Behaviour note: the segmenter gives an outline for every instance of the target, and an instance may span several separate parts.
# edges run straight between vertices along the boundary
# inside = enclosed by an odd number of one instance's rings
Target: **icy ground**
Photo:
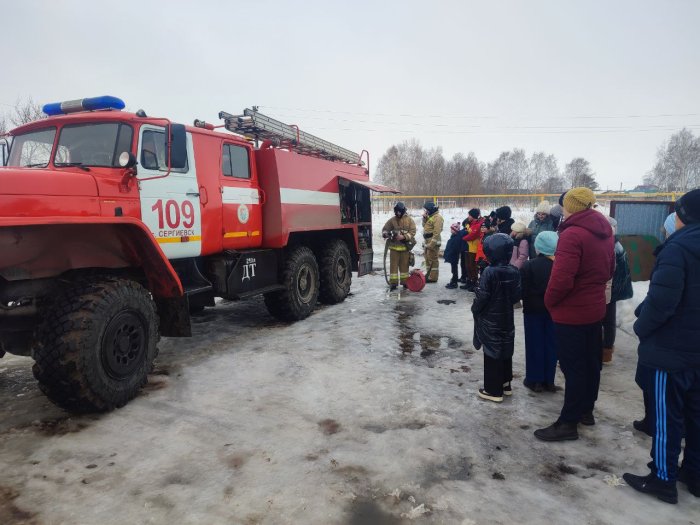
[[[341,305],[320,308],[307,320],[288,326],[269,317],[261,301],[225,302],[195,318],[193,339],[162,339],[155,372],[143,394],[122,409],[104,415],[73,417],[52,406],[39,392],[32,377],[29,359],[7,356],[0,361],[0,524],[401,524],[531,524],[554,523],[601,524],[700,524],[700,503],[679,484],[679,504],[672,507],[620,484],[624,471],[644,473],[651,439],[631,429],[631,421],[642,416],[641,393],[634,383],[636,340],[631,334],[632,309],[645,293],[646,283],[635,283],[635,298],[619,306],[620,320],[614,365],[604,367],[595,427],[581,427],[579,441],[551,445],[535,440],[532,431],[555,420],[564,394],[534,394],[521,386],[524,353],[521,310],[516,310],[515,394],[499,406],[475,396],[482,377],[482,356],[471,347],[472,321],[468,311],[473,295],[461,290],[445,290],[450,270],[442,263],[440,283],[427,286],[421,294],[387,293],[381,272],[353,280],[352,295]],[[377,240],[375,266],[381,267],[382,245]],[[384,216],[374,223],[377,238]]]

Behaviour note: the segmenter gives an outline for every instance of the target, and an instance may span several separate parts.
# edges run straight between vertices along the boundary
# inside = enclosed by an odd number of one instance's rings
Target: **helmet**
[[[430,215],[438,211],[438,206],[432,201],[426,201],[424,204],[423,208],[427,210]]]
[[[407,210],[405,204],[399,200],[394,207],[394,213],[399,213],[402,217],[406,212]]]
[[[484,253],[491,264],[508,264],[512,255],[514,244],[513,239],[508,235],[501,233],[496,233],[485,238],[483,247]]]

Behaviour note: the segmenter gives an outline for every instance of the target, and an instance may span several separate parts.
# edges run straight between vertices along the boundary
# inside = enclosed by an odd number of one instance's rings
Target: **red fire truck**
[[[113,96],[44,105],[49,117],[14,129],[0,178],[0,352],[34,357],[33,371],[42,391],[56,404],[72,411],[100,411],[122,406],[137,394],[152,369],[159,336],[190,336],[190,313],[214,304],[215,298],[240,299],[261,294],[271,315],[290,322],[308,317],[318,302],[341,303],[349,293],[352,270],[360,276],[372,270],[372,247],[370,191],[394,191],[369,181],[367,158],[259,113],[255,107],[235,116],[221,111],[222,129],[198,120],[190,127],[145,114],[123,112],[124,103]]]

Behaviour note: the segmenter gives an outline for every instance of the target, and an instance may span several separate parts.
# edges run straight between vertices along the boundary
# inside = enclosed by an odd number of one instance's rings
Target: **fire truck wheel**
[[[154,303],[148,291],[139,284],[131,280],[107,277],[74,284],[65,289],[47,310],[44,321],[38,332],[37,342],[34,348],[34,376],[39,382],[40,389],[58,406],[74,412],[107,411],[124,405],[135,396],[146,381],[157,354],[158,330],[158,318]]]
[[[321,252],[320,265],[320,287],[319,298],[323,303],[330,304],[336,304],[342,302],[347,296],[350,290],[352,275],[352,267],[350,251],[347,245],[344,241],[336,239],[327,244]]]
[[[319,291],[319,271],[315,256],[308,247],[298,247],[289,254],[284,266],[282,280],[285,290],[265,294],[265,303],[268,310],[274,317],[286,321],[295,321],[303,319],[309,316],[315,307],[318,299]]]

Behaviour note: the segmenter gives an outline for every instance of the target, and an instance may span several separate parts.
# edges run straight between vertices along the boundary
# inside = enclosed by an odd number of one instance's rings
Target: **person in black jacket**
[[[550,315],[544,304],[544,297],[552,269],[558,238],[557,233],[552,231],[542,231],[536,238],[534,243],[537,256],[533,259],[526,261],[520,271],[522,287],[523,303],[523,317],[525,336],[526,372],[523,385],[535,392],[545,391],[556,392],[554,381],[557,359],[557,351],[555,327]]]
[[[509,236],[512,230],[511,228],[515,221],[512,218],[512,209],[508,206],[502,206],[496,210],[496,219],[497,229],[498,233],[503,233]]]
[[[471,309],[474,316],[474,345],[477,350],[483,347],[484,357],[484,387],[478,390],[479,398],[502,403],[504,395],[511,395],[512,365],[515,332],[513,312],[513,305],[521,300],[520,274],[517,269],[509,264],[513,249],[513,240],[507,235],[498,233],[490,236],[484,241],[484,252],[490,263],[482,274]]]
[[[458,282],[459,272],[458,267],[460,259],[460,254],[463,240],[461,236],[465,231],[464,229],[460,230],[460,223],[456,222],[451,225],[451,236],[448,240],[444,252],[444,260],[451,265],[452,278],[446,286],[449,289],[456,289],[458,286]]]
[[[654,432],[651,453],[650,473],[644,477],[625,473],[622,478],[635,490],[651,494],[668,503],[677,503],[676,480],[685,481],[691,494],[700,498],[700,343],[700,217],[700,189],[695,189],[682,196],[676,204],[676,230],[659,249],[647,296],[635,312],[638,318],[633,328],[640,341],[638,349],[639,367],[650,368],[649,380],[642,386],[652,402],[651,427]],[[684,422],[685,426],[685,444],[683,464],[678,468]]]

